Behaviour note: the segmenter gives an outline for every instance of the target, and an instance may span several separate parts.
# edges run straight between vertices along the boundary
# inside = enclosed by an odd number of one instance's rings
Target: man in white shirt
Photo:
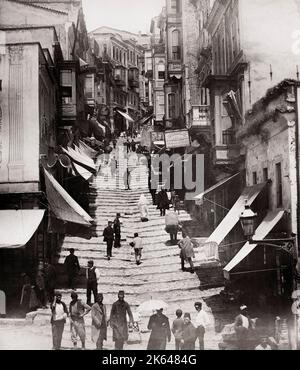
[[[202,308],[202,303],[200,302],[196,302],[194,306],[195,306],[196,311],[198,312],[196,318],[195,322],[196,332],[196,341],[199,340],[199,348],[200,350],[204,350],[204,337],[206,329],[209,324],[209,318],[207,314]]]
[[[59,350],[61,349],[62,337],[66,320],[68,316],[68,312],[67,307],[65,303],[61,301],[62,296],[60,293],[56,293],[55,298],[52,304],[51,305],[51,323],[52,327],[53,349],[55,350]]]
[[[131,244],[134,249],[135,253],[136,264],[139,265],[141,264],[141,258],[143,246],[143,242],[141,236],[140,238],[138,233],[136,233],[135,232],[133,241]]]

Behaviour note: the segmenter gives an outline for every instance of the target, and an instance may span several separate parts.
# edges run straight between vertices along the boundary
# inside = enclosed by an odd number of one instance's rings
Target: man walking
[[[75,251],[72,247],[69,251],[70,254],[67,256],[64,262],[64,265],[68,280],[68,288],[71,288],[73,291],[75,287],[75,280],[80,270],[80,266],[79,263],[78,258],[75,254],[74,255]]]
[[[135,233],[134,236],[133,243],[132,241],[131,245],[134,249],[135,254],[136,264],[139,265],[142,263],[141,260],[142,251],[143,247],[143,242],[141,236],[140,238],[138,233]]]
[[[157,208],[160,209],[160,216],[165,216],[166,209],[169,209],[169,199],[166,190],[163,188],[158,192],[156,202],[157,200]]]
[[[62,337],[66,320],[68,316],[68,312],[67,307],[65,303],[61,301],[62,296],[59,292],[55,296],[54,302],[51,305],[51,321],[52,329],[53,345],[53,349],[56,350],[60,350],[61,348]]]
[[[112,256],[112,250],[114,239],[114,230],[112,226],[114,224],[110,221],[109,220],[108,225],[104,230],[103,233],[103,237],[104,237],[103,241],[107,243],[107,254],[106,256],[109,261]]]
[[[151,334],[149,340],[147,350],[166,350],[167,339],[169,343],[171,340],[171,332],[168,317],[163,314],[163,309],[161,308],[156,310],[156,313],[150,317],[148,325],[148,330],[151,330]]]
[[[103,344],[104,340],[107,340],[107,311],[105,306],[103,303],[103,295],[104,294],[100,293],[97,296],[97,300],[96,302],[92,307],[91,315],[92,319],[92,341],[97,344],[96,345],[96,349],[101,350],[103,350]]]
[[[113,227],[114,231],[114,236],[115,238],[114,243],[114,247],[116,248],[120,248],[121,246],[121,222],[120,220],[121,214],[119,213],[118,212],[114,221]]]
[[[177,236],[179,228],[179,218],[175,210],[169,210],[171,211],[167,211],[165,217],[165,228],[166,232],[170,234],[170,238],[171,244],[176,244],[177,242]]]
[[[195,319],[196,329],[196,341],[199,340],[199,348],[200,350],[204,350],[204,337],[206,329],[206,328],[209,324],[209,318],[207,314],[202,308],[202,303],[200,302],[196,302],[194,306],[197,312],[196,321]]]
[[[85,304],[80,300],[79,300],[76,292],[71,292],[71,300],[69,308],[70,318],[71,339],[75,349],[77,348],[78,336],[82,345],[82,349],[85,349],[85,343],[86,337],[84,317],[86,315],[90,312],[91,308],[89,305]]]
[[[126,312],[128,314],[131,326],[134,322],[134,321],[131,309],[128,303],[124,299],[125,295],[124,291],[119,291],[118,296],[118,300],[112,306],[110,317],[110,325],[113,330],[113,340],[115,343],[115,350],[123,350],[124,344],[128,339],[128,325],[127,321]]]
[[[96,302],[98,291],[98,287],[99,273],[98,269],[94,266],[94,262],[91,260],[92,261],[88,261],[88,266],[86,271],[87,287],[87,305],[91,306],[91,294],[93,291],[94,301],[95,302]]]
[[[181,249],[180,253],[181,263],[181,267],[182,271],[186,271],[184,265],[186,260],[190,265],[191,269],[190,272],[194,274],[194,266],[192,258],[196,257],[195,256],[192,242],[188,235],[184,232],[182,232],[183,239],[178,243],[179,248]]]

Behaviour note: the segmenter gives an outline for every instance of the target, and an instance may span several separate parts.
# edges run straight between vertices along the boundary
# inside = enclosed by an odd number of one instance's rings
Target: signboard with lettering
[[[164,134],[164,132],[158,132],[155,131],[151,132],[151,140],[153,144],[157,143],[164,144],[165,139]]]
[[[166,147],[170,149],[173,148],[177,148],[190,146],[190,140],[189,131],[185,129],[181,130],[178,130],[166,131],[165,134]]]

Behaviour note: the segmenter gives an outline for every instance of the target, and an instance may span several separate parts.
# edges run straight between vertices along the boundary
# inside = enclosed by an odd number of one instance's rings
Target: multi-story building
[[[79,57],[84,55],[85,50],[78,33],[76,42],[67,44],[66,30],[75,29],[68,19],[68,13],[27,2],[3,1],[0,5],[1,40],[5,43],[1,45],[0,66],[0,194],[1,230],[0,253],[1,289],[8,294],[8,305],[16,295],[14,289],[18,287],[21,273],[26,273],[34,279],[38,263],[48,259],[53,261],[61,239],[59,234],[67,229],[70,234],[81,225],[90,227],[92,219],[85,213],[83,218],[75,211],[81,206],[71,199],[64,188],[66,178],[73,178],[74,167],[69,157],[63,155],[58,149],[59,145],[65,145],[62,134],[65,117],[61,115],[61,109],[64,98],[79,96],[80,104],[84,103],[73,83],[79,76],[72,74],[72,79],[63,73],[69,70],[73,72],[73,62],[79,67]],[[73,51],[73,60],[69,62],[63,58]]]
[[[110,109],[111,117],[114,122],[115,130],[121,132],[133,127],[132,123],[142,117],[140,102],[140,87],[144,87],[144,81],[140,78],[142,65],[140,64],[140,60],[144,52],[144,46],[148,41],[149,37],[146,35],[137,35],[122,31],[117,30],[107,27],[100,27],[89,34],[94,38],[99,45],[99,56],[107,55],[112,64],[114,76],[114,84],[111,90],[111,100]],[[143,88],[143,99],[147,99]]]

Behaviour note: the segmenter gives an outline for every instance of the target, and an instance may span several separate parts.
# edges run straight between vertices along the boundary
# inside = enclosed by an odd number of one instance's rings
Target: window
[[[171,9],[175,11],[176,11],[177,14],[179,11],[179,1],[181,0],[171,0]]]
[[[119,49],[116,49],[116,60],[119,60]]]
[[[163,80],[165,79],[165,66],[163,62],[159,62],[158,67],[158,79]]]
[[[277,163],[279,164],[276,164],[276,188],[277,204],[277,208],[282,207],[283,202],[282,185],[282,172],[281,163]]]
[[[254,172],[252,173],[253,185],[255,185],[257,184],[257,172]]]
[[[113,47],[113,59],[117,58],[116,57],[116,51],[114,45]]]
[[[104,54],[107,54],[107,44],[104,44]]]
[[[168,95],[168,102],[169,118],[171,119],[175,118],[176,114],[175,97],[175,95],[176,94],[172,93]]]
[[[268,180],[268,168],[264,168],[263,171],[263,182],[267,182]]]
[[[180,34],[178,30],[174,30],[172,33],[172,59],[175,60],[180,60],[181,56],[180,39]]]
[[[62,97],[62,101],[65,105],[66,104],[70,103],[70,98],[72,98],[72,70],[62,70],[60,76],[61,91]]]

